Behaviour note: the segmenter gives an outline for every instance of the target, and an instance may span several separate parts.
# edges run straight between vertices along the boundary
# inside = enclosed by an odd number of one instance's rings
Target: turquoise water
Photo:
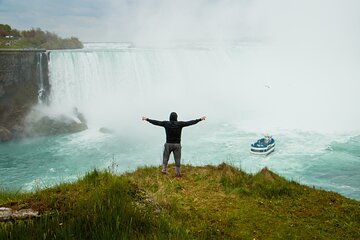
[[[61,182],[74,180],[88,171],[95,168],[102,169],[109,167],[115,162],[119,164],[117,171],[133,170],[141,164],[136,153],[139,155],[146,154],[147,150],[140,150],[141,144],[133,142],[120,136],[106,135],[97,132],[85,131],[85,132],[69,135],[46,137],[15,142],[5,143],[0,145],[0,186],[6,189],[25,190],[32,190],[52,185]]]
[[[246,132],[231,125],[224,124],[214,125],[204,122],[183,130],[183,148],[182,163],[196,165],[217,164],[226,162],[241,168],[250,173],[254,173],[266,166],[275,172],[287,178],[310,186],[338,192],[350,198],[360,200],[360,136],[327,135],[310,132],[294,131],[280,131],[273,135],[277,142],[276,151],[268,156],[253,156],[249,151],[250,144],[260,137],[257,133]],[[104,134],[96,130],[89,130],[75,134],[39,138],[35,139],[0,144],[0,185],[2,189],[29,191],[67,181],[73,181],[92,169],[111,169],[119,173],[133,170],[141,166],[160,165],[164,138],[164,130],[139,121],[139,128],[148,130],[140,135]]]

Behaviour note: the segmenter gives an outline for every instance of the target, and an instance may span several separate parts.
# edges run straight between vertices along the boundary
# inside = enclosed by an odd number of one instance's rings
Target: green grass
[[[108,171],[93,170],[75,183],[65,184],[28,194],[12,193],[0,193],[0,206],[6,206],[14,209],[31,208],[40,212],[42,217],[34,219],[0,223],[0,239],[204,239],[360,239],[360,203],[335,193],[314,189],[285,179],[265,169],[254,175],[250,175],[228,165],[199,167],[182,166],[183,178],[177,181],[172,165],[168,175],[161,175],[159,167],[143,167],[134,172],[117,176]]]
[[[60,39],[60,38],[55,40],[53,39],[47,39],[49,40],[44,39],[40,40],[36,38],[24,38],[16,37],[18,38],[7,39],[3,37],[0,37],[0,49],[48,49],[46,50],[55,49],[79,49],[83,48],[83,46],[81,42],[77,39]]]

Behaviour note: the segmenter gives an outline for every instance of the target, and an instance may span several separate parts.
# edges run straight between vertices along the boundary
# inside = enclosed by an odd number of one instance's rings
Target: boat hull
[[[267,155],[271,153],[275,150],[275,143],[274,145],[270,147],[265,149],[261,148],[251,148],[250,152],[255,155]]]

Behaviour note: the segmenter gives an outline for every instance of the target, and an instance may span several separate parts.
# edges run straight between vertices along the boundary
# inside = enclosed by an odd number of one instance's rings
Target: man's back
[[[166,134],[166,143],[180,143],[181,141],[181,136],[182,128],[188,126],[193,125],[201,121],[201,119],[192,120],[190,121],[160,121],[149,119],[147,119],[147,121],[155,125],[161,126],[165,128]]]

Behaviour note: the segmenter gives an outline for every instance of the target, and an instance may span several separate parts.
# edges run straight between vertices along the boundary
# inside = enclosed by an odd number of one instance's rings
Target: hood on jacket
[[[178,116],[176,112],[172,112],[170,115],[169,120],[172,121],[177,121]]]

